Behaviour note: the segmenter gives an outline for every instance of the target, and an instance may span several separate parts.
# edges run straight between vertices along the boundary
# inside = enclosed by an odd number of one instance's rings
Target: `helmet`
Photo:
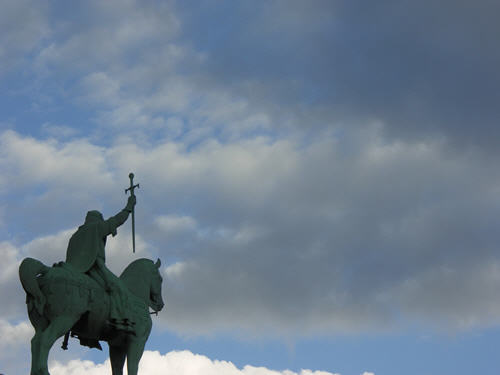
[[[95,222],[104,221],[103,215],[98,211],[96,210],[90,210],[92,211],[88,211],[85,220],[85,224]]]

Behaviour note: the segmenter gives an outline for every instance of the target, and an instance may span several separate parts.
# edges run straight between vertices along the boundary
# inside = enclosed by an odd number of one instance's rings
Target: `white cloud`
[[[184,262],[177,262],[172,264],[167,267],[165,267],[165,274],[169,280],[170,281],[175,281],[176,277],[180,276],[185,271],[186,263]]]
[[[72,141],[65,143],[51,139],[43,141],[29,137],[23,137],[13,131],[0,132],[0,167],[5,177],[0,188],[5,189],[8,181],[8,186],[14,185],[18,188],[38,184],[63,185],[67,188],[82,190],[101,188],[110,183],[110,175],[106,169],[104,149],[94,145],[83,139]]]
[[[13,324],[4,319],[0,318],[0,371],[6,374],[28,373],[29,369],[29,364],[28,360],[24,361],[20,361],[19,358],[29,358],[30,348],[30,340],[34,333],[34,330],[29,322],[23,321]]]
[[[0,253],[2,257],[2,271],[0,275],[0,302],[0,316],[3,318],[12,318],[16,317],[21,313],[25,313],[25,295],[20,283],[18,273],[18,268],[21,260],[19,250],[11,243],[5,241],[0,243]]]
[[[14,222],[22,223],[23,232],[30,235],[21,239],[25,241],[80,224],[86,212],[91,209],[102,210],[104,215],[108,215],[105,204],[109,202],[113,215],[126,204],[126,198],[112,193],[117,191],[113,171],[109,169],[105,149],[91,143],[84,138],[66,141],[51,139],[40,140],[27,136],[23,136],[13,131],[0,132],[0,194],[3,194],[5,205],[4,212],[9,215],[9,221],[5,223],[7,233],[19,232],[19,226],[14,226]],[[128,171],[121,180],[126,187]],[[53,207],[58,207],[57,213]],[[25,199],[18,199],[21,195]]]
[[[34,333],[34,330],[29,322],[25,321],[12,325],[6,321],[0,318],[0,337],[2,337],[0,344],[0,349],[5,350],[9,347],[14,347],[18,346],[22,344],[24,345],[29,342]]]
[[[268,369],[264,367],[256,367],[248,365],[242,369],[238,369],[232,362],[217,360],[212,360],[205,356],[191,353],[190,351],[173,351],[163,355],[156,351],[145,351],[140,363],[139,373],[146,375],[163,375],[167,374],[186,375],[334,375],[332,372],[320,371],[302,370],[298,373],[288,370],[279,371]],[[73,360],[65,364],[55,362],[51,363],[50,368],[51,374],[56,375],[107,375],[111,374],[109,360],[101,364],[95,364],[90,361]]]
[[[55,234],[38,237],[22,246],[22,250],[23,254],[37,259],[49,266],[65,259],[66,251],[69,239],[76,228],[72,228],[61,231]]]
[[[56,375],[110,375],[111,373],[110,361],[108,360],[101,364],[95,364],[94,362],[87,360],[71,360],[66,364],[60,363],[55,361],[50,364],[49,370],[51,374]]]
[[[118,228],[118,233],[116,237],[109,236],[106,245],[106,263],[109,269],[119,276],[127,265],[139,258],[147,258],[156,261],[156,259],[152,259],[152,253],[151,248],[141,235],[136,233],[135,239],[136,243],[135,253],[133,253],[132,244],[132,239],[131,230],[128,228],[123,228],[123,226],[130,227],[130,222],[128,221],[120,228]]]

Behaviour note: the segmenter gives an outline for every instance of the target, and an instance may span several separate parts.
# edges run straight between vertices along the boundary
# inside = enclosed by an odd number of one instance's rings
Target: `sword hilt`
[[[134,190],[135,188],[139,188],[140,186],[139,184],[135,184],[135,186],[133,182],[134,174],[132,173],[129,174],[130,183],[130,187],[126,189],[125,190],[125,194],[129,191],[131,192],[131,196],[133,196],[135,195]]]

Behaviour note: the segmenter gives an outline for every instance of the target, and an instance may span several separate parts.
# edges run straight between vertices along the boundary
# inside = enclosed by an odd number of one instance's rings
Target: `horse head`
[[[163,279],[160,274],[159,270],[161,265],[160,259],[158,259],[153,268],[151,277],[150,282],[149,306],[156,312],[160,311],[164,306],[161,290],[161,286]]]
[[[161,285],[163,280],[160,274],[159,269],[161,265],[161,261],[158,259],[156,263],[149,259],[142,258],[134,261],[126,267],[120,277],[125,284],[132,293],[143,300],[144,302],[156,312],[160,311],[163,308],[164,304],[162,297]]]

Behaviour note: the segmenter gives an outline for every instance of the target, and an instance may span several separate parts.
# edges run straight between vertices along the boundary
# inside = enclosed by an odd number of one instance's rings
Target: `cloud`
[[[168,242],[173,242],[180,245],[184,243],[183,249],[186,249],[186,244],[195,242],[200,240],[204,234],[198,227],[196,220],[193,217],[185,215],[182,216],[173,214],[167,215],[160,215],[154,219],[154,231],[157,233],[161,233],[162,238],[166,238]]]
[[[0,320],[0,331],[2,339],[1,347],[3,351],[11,347],[15,347],[19,345],[28,343],[30,338],[34,335],[34,330],[31,326],[29,322],[24,321],[14,325],[9,324],[6,320]]]
[[[12,2],[8,1],[2,3],[2,11],[0,15],[0,61],[2,61],[0,68],[0,76],[19,65],[26,54],[32,52],[41,40],[49,34],[50,30],[48,22],[46,5],[38,2],[26,0]]]
[[[94,114],[89,120],[100,128],[95,136],[101,139],[113,136],[124,128],[138,137],[157,138],[159,133],[163,136],[186,136],[194,142],[199,141],[200,127],[206,132],[226,138],[236,137],[257,131],[271,131],[271,121],[265,110],[256,110],[242,95],[236,95],[225,87],[206,86],[202,83],[211,78],[201,74],[205,59],[203,51],[196,51],[182,39],[180,30],[181,26],[173,3],[165,3],[160,6],[128,1],[124,2],[107,2],[105,6],[97,2],[86,3],[81,13],[82,19],[74,23],[59,23],[49,43],[39,52],[34,69],[41,82],[48,83],[60,89],[50,91],[55,98],[68,88],[72,95],[71,101],[81,107],[93,108]],[[67,82],[68,75],[60,72],[76,74],[77,79]],[[173,120],[177,120],[174,132],[168,129]],[[87,19],[85,14],[93,14],[92,19]],[[185,74],[186,70],[194,74]],[[178,124],[182,124],[180,132]]]
[[[90,2],[80,5],[78,22],[59,22],[57,10],[52,11],[54,26],[47,41],[38,43],[37,65],[49,71],[39,79],[67,89],[75,102],[83,101],[94,113],[91,119],[116,133],[117,126],[130,128],[149,127],[144,133],[154,139],[170,118],[182,118],[185,132],[193,136],[199,126],[209,133],[228,138],[256,132],[278,132],[289,127],[311,129],[363,127],[374,120],[384,123],[384,137],[409,141],[442,137],[457,149],[473,147],[495,152],[491,141],[498,115],[495,85],[499,53],[494,37],[498,32],[498,25],[492,15],[499,9],[495,3],[481,1],[472,7],[463,2],[458,5],[447,1],[432,5],[416,3],[409,6],[399,6],[386,2],[361,6],[320,1],[305,6],[299,1],[272,1],[249,5],[228,2],[215,9],[210,1],[194,8],[180,2],[149,4],[132,1],[109,3]],[[8,27],[4,35],[20,33],[19,28]],[[12,12],[16,14],[42,14],[21,2],[32,12]],[[32,28],[21,28],[23,33],[34,34]],[[71,80],[62,72],[75,74]],[[6,12],[9,20],[17,18]],[[38,37],[27,45],[37,44]]]
[[[268,369],[264,367],[255,367],[248,365],[239,370],[233,363],[219,360],[212,360],[205,356],[193,353],[189,351],[173,351],[163,355],[156,351],[145,351],[140,363],[139,372],[146,375],[156,375],[174,373],[180,375],[257,375],[336,375],[330,372],[322,371],[301,370],[297,373],[289,370],[279,371]],[[82,375],[86,374],[91,375],[106,375],[110,373],[110,364],[108,360],[101,364],[95,364],[90,361],[73,360],[64,365],[60,363],[56,362],[51,363],[50,368],[51,375]]]
[[[6,241],[0,242],[0,254],[2,254],[2,272],[0,276],[0,300],[5,302],[0,304],[0,316],[4,319],[11,319],[16,317],[25,312],[25,295],[20,283],[18,273],[18,269],[21,259],[18,249],[12,244]]]
[[[29,361],[19,361],[18,358],[30,358],[26,355],[30,352],[30,340],[34,333],[34,330],[29,322],[23,321],[16,323],[11,323],[7,320],[0,318],[0,337],[2,337],[0,344],[0,353],[1,371],[6,374],[13,373],[27,373],[29,370]]]
[[[126,266],[136,259],[141,258],[146,258],[154,260],[152,254],[152,247],[142,236],[136,233],[136,246],[135,253],[132,253],[132,239],[131,230],[127,229],[121,229],[124,227],[118,229],[119,233],[116,237],[108,237],[106,248],[106,263],[109,269],[119,276]],[[130,222],[123,225],[130,226]]]
[[[14,184],[18,187],[24,187],[28,185],[50,183],[54,185],[60,183],[68,187],[76,188],[80,186],[82,176],[89,177],[86,181],[85,189],[94,188],[99,184],[101,188],[109,175],[104,168],[104,149],[91,144],[83,139],[60,143],[53,139],[41,141],[31,137],[23,137],[11,130],[0,133],[0,144],[2,150],[0,154],[0,167],[6,174],[0,186],[4,190],[7,183]]]
[[[484,217],[494,217],[495,213],[487,208],[498,187],[497,176],[488,184],[468,184],[479,180],[469,175],[473,170],[474,158],[458,160],[442,153],[439,142],[410,144],[398,142],[388,143],[372,133],[351,158],[345,158],[334,139],[324,140],[299,151],[293,147],[280,148],[279,158],[263,158],[262,165],[256,161],[275,145],[256,148],[248,166],[240,185],[238,172],[228,174],[234,180],[219,179],[222,190],[208,190],[206,185],[218,180],[217,174],[199,187],[210,197],[216,197],[217,205],[197,204],[197,226],[202,229],[206,223],[219,222],[217,230],[204,229],[209,235],[195,244],[204,249],[167,269],[166,291],[169,309],[165,316],[168,326],[182,332],[244,329],[248,332],[309,332],[344,331],[389,328],[397,321],[394,315],[403,310],[405,315],[430,319],[448,316],[447,325],[462,326],[461,319],[468,314],[459,301],[471,300],[446,293],[450,298],[441,301],[444,309],[437,315],[432,301],[419,294],[407,293],[398,288],[413,278],[424,283],[430,273],[438,277],[427,284],[443,284],[445,275],[437,271],[444,266],[452,268],[457,276],[470,271],[472,262],[481,268],[496,258],[492,251],[495,240],[484,225]],[[474,294],[475,278],[467,277],[460,284],[460,293],[473,294],[480,300],[468,305],[481,316],[474,323],[493,324],[498,307],[482,294]],[[242,242],[234,241],[238,233],[244,233],[253,225],[259,229]],[[495,278],[488,278],[479,289],[498,288]],[[197,324],[195,316],[204,310],[203,324]],[[421,306],[416,315],[410,311],[413,303]],[[276,160],[288,161],[289,171]],[[224,162],[209,163],[225,169]],[[489,306],[487,315],[478,305]],[[233,161],[238,159],[228,157],[220,160]],[[484,201],[478,201],[478,190]],[[277,164],[265,164],[268,159]]]
[[[445,328],[448,321],[453,320],[460,329],[469,329],[485,323],[491,326],[499,325],[500,304],[495,298],[490,298],[500,285],[500,263],[496,260],[488,263],[472,264],[467,268],[459,269],[445,265],[435,267],[420,275],[409,279],[391,291],[400,298],[402,304],[405,308],[405,315],[415,317],[421,321],[432,314],[434,324]],[[480,313],[472,306],[481,305]],[[422,311],[422,306],[426,306],[426,311]],[[468,298],[461,298],[464,294]],[[448,296],[444,300],[443,296]]]
[[[67,224],[61,227],[52,214],[55,202],[57,202],[59,218],[64,217],[75,226],[79,223],[81,217],[88,209],[103,209],[102,200],[96,203],[95,196],[96,192],[106,192],[113,184],[113,172],[107,169],[105,149],[89,142],[85,139],[78,139],[60,142],[54,139],[39,140],[29,136],[25,137],[11,130],[0,132],[0,169],[2,173],[0,180],[0,192],[5,198],[5,212],[8,212],[9,219],[5,224],[8,233],[14,233],[14,228],[21,228],[25,231],[31,231],[31,237],[19,239],[25,241],[67,228]]]
[[[166,123],[169,116],[164,116],[165,111],[177,111],[186,108],[188,101],[187,97],[192,91],[187,81],[180,78],[174,69],[180,66],[187,66],[200,58],[186,46],[181,46],[176,39],[179,32],[180,22],[173,11],[173,2],[164,2],[160,4],[150,4],[134,1],[110,1],[105,4],[95,1],[81,4],[78,22],[62,22],[58,19],[54,20],[57,31],[39,52],[33,65],[34,74],[44,83],[48,81],[59,90],[51,90],[50,94],[55,98],[69,86],[72,94],[72,102],[82,106],[89,105],[97,109],[94,116],[88,119],[90,123],[97,123],[103,128],[112,127],[111,132],[107,132],[105,137],[112,136],[117,129],[125,127],[129,129],[154,125],[157,127]],[[71,74],[76,74],[76,80],[66,81]],[[95,136],[103,139],[102,133]]]
[[[41,50],[37,58],[37,65],[47,68],[66,68],[70,66],[85,70],[92,66],[102,66],[133,58],[130,52],[135,51],[145,44],[150,45],[158,40],[165,41],[175,35],[180,24],[170,9],[171,5],[166,3],[155,6],[134,1],[109,1],[104,4],[97,1],[92,1],[81,6],[86,10],[79,13],[80,19],[78,23],[69,23],[57,21],[60,33],[54,36],[51,43]]]
[[[362,6],[319,1],[305,6],[300,2],[273,1],[249,6],[228,3],[211,11],[212,17],[206,17],[210,2],[189,11],[183,3],[167,3],[159,7],[130,1],[123,4],[112,2],[87,4],[85,14],[95,14],[92,20],[84,18],[78,23],[65,25],[52,38],[53,42],[39,54],[39,62],[72,71],[78,77],[69,84],[61,74],[51,76],[52,82],[72,88],[73,101],[93,112],[90,122],[99,124],[101,140],[126,130],[138,139],[185,138],[196,144],[208,135],[225,140],[261,133],[267,134],[286,133],[291,129],[301,129],[307,132],[334,129],[339,132],[353,128],[364,128],[375,120],[383,123],[384,138],[411,142],[441,138],[456,150],[470,147],[494,152],[491,142],[495,120],[498,116],[496,95],[490,83],[495,80],[499,51],[491,37],[498,27],[489,14],[494,14],[497,6],[483,2],[473,8],[461,3],[450,12],[448,2],[436,5],[413,4],[409,8],[386,3]],[[218,21],[227,18],[227,12],[235,22],[225,24]],[[409,13],[412,22],[402,22]],[[470,122],[476,124],[471,132]]]
[[[46,123],[42,124],[42,131],[52,138],[60,139],[61,138],[66,139],[74,136],[78,134],[77,130],[71,127],[64,125],[58,125],[49,123]]]
[[[64,260],[68,242],[72,234],[77,228],[63,230],[55,234],[38,237],[22,246],[22,253],[26,255],[37,259],[49,266],[62,260]]]
[[[375,120],[385,123],[385,136],[391,139],[416,140],[444,137],[453,148],[478,148],[496,154],[496,147],[490,136],[496,132],[498,94],[491,83],[498,80],[497,66],[500,52],[493,39],[498,33],[498,24],[491,15],[498,11],[498,4],[483,0],[473,6],[465,2],[458,3],[447,1],[434,4],[415,3],[408,6],[389,2],[362,4],[319,1],[306,5],[299,1],[270,1],[249,5],[227,2],[215,11],[209,3],[196,9],[180,6],[181,18],[189,28],[185,30],[191,43],[207,52],[203,69],[207,78],[203,81],[205,86],[223,88],[248,100],[253,108],[259,108],[270,115],[275,128],[287,124],[310,130],[328,127],[364,127],[366,123]],[[232,14],[232,22],[220,23],[227,13]],[[213,30],[208,33],[199,33],[200,29]],[[213,17],[205,17],[209,10]]]
[[[341,143],[335,134],[326,133],[305,145],[292,137],[277,139],[257,137],[224,143],[209,138],[195,147],[169,140],[145,145],[122,139],[104,151],[87,140],[49,141],[25,137],[13,132],[4,133],[3,169],[15,164],[19,181],[27,180],[26,184],[41,181],[59,193],[51,202],[74,201],[75,194],[90,194],[84,186],[75,182],[78,163],[85,166],[83,150],[96,150],[95,179],[102,170],[109,177],[102,193],[97,182],[92,185],[96,193],[92,201],[106,200],[104,215],[110,216],[119,210],[127,197],[118,195],[114,176],[125,176],[133,169],[140,184],[136,221],[138,256],[160,256],[166,269],[164,292],[168,310],[160,316],[168,328],[182,334],[196,335],[219,331],[243,331],[258,335],[305,335],[317,332],[328,333],[395,328],[403,321],[447,322],[442,327],[461,328],[496,324],[499,309],[493,297],[499,282],[493,265],[499,264],[492,227],[498,212],[495,204],[500,182],[496,164],[486,163],[480,155],[472,153],[461,155],[445,152],[440,141],[420,142],[387,141],[379,124],[362,132],[344,133]],[[25,251],[53,262],[64,258],[66,242],[71,232],[61,206],[52,225],[59,228],[56,235],[41,235],[22,246]],[[108,266],[118,274],[129,261],[130,235],[128,222],[108,244]],[[85,212],[93,207],[79,200],[73,208],[72,221],[75,228],[82,223]],[[46,173],[35,173],[30,160],[44,158]],[[447,300],[426,291],[431,285],[439,285],[435,290],[447,294]],[[34,234],[47,224],[33,220]],[[6,217],[15,217],[14,207],[7,206]],[[25,154],[20,154],[12,145],[21,145]],[[458,293],[449,293],[447,286],[454,285]]]

